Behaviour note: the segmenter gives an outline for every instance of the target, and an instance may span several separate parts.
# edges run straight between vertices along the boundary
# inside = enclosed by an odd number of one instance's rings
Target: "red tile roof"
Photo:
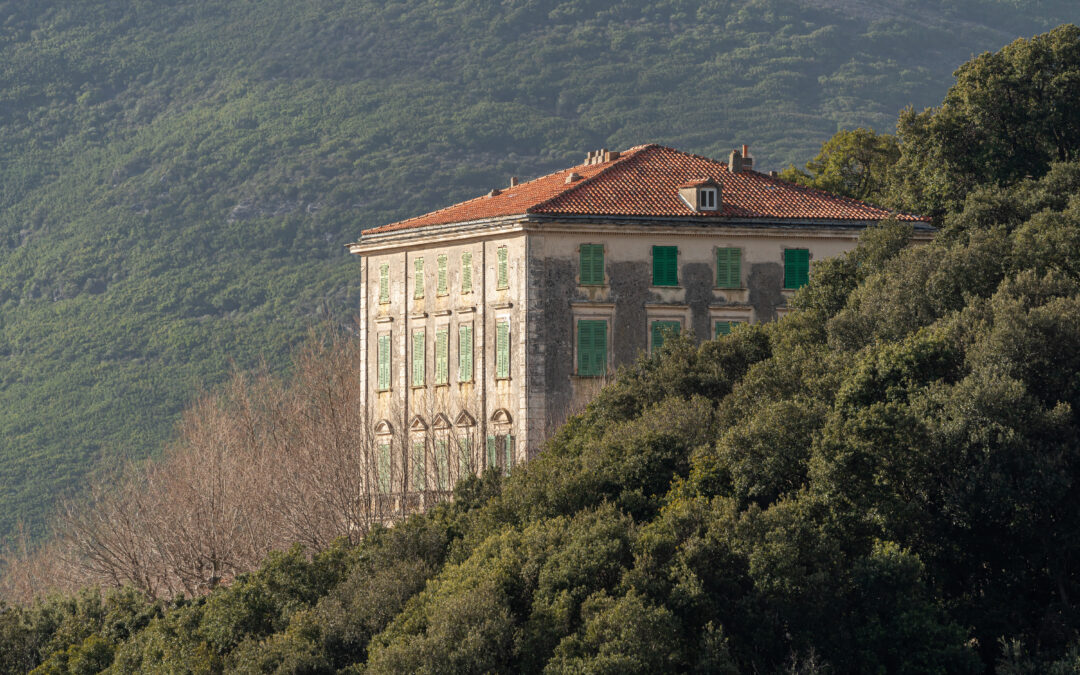
[[[486,195],[423,215],[364,231],[373,234],[514,215],[618,216],[702,219],[758,219],[770,221],[798,220],[857,221],[879,221],[893,215],[902,221],[926,221],[930,219],[910,214],[897,213],[856,200],[801,186],[751,170],[729,173],[727,164],[658,145],[644,145],[629,149],[608,162],[579,165],[504,189],[496,195]],[[721,210],[707,214],[696,212],[679,198],[679,186],[711,179],[721,186]],[[573,172],[581,178],[568,180]]]

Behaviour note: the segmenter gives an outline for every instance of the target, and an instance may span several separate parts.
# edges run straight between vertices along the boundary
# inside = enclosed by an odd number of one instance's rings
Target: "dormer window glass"
[[[710,187],[704,187],[699,189],[699,210],[706,211],[710,211],[717,210],[717,192],[716,188]]]

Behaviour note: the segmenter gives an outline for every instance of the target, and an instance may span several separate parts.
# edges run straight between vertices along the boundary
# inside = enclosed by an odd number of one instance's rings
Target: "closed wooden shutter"
[[[414,292],[414,299],[424,299],[424,258],[416,258],[414,261],[414,272],[415,270],[414,281],[415,285]]]
[[[604,255],[604,247],[600,244],[581,244],[579,249],[580,283],[584,285],[601,285],[605,282]]]
[[[473,474],[472,466],[471,447],[471,442],[468,436],[458,438],[458,481]]]
[[[473,379],[473,341],[472,330],[473,328],[471,324],[463,324],[459,326],[459,382],[471,382]]]
[[[383,494],[389,494],[391,490],[391,447],[389,442],[382,442],[378,444],[378,473],[377,478],[379,491]]]
[[[653,286],[678,286],[677,266],[678,248],[673,246],[653,246]]]
[[[497,467],[497,440],[495,435],[489,435],[486,440],[487,460],[486,468]]]
[[[461,259],[461,293],[472,293],[472,252],[463,252]]]
[[[383,264],[380,266],[379,279],[379,302],[383,304],[389,303],[389,264]]]
[[[439,255],[437,258],[437,295],[448,295],[447,269],[447,255]]]
[[[505,379],[510,377],[510,345],[509,332],[510,326],[508,320],[502,320],[497,322],[496,327],[496,377],[500,379]]]
[[[448,490],[450,486],[449,475],[448,441],[444,439],[438,439],[436,443],[435,451],[436,471],[437,484],[440,491],[444,491]]]
[[[426,490],[426,467],[425,442],[421,440],[413,442],[412,446],[413,450],[412,457],[412,476],[413,490],[417,492],[421,492]]]
[[[730,334],[734,326],[740,322],[734,321],[717,321],[715,324],[715,332],[714,337],[718,338],[724,335]]]
[[[717,287],[722,288],[741,288],[741,249],[737,248],[718,248],[717,253]]]
[[[784,264],[785,274],[784,287],[788,289],[796,289],[800,288],[808,282],[809,274],[809,253],[808,249],[788,249],[784,251]]]
[[[379,334],[378,339],[377,368],[378,390],[385,391],[390,389],[391,373],[391,338],[390,334]]]
[[[449,331],[448,327],[443,327],[436,330],[435,377],[435,385],[448,384],[448,349]]]
[[[668,333],[679,335],[681,328],[681,324],[676,321],[654,321],[651,326],[652,340],[652,350],[654,353],[663,347],[665,338]]]
[[[508,251],[506,246],[497,248],[497,289],[504,289],[508,288]]]
[[[425,330],[421,329],[413,332],[412,374],[412,382],[413,386],[424,386],[425,382],[425,358],[426,360],[425,347],[426,339]]]
[[[607,340],[607,322],[603,320],[583,320],[578,320],[578,376],[603,376],[606,372],[607,358],[606,354]]]
[[[514,444],[514,437],[510,434],[506,434],[503,439],[505,456],[504,467],[504,472],[508,473],[510,469],[514,466],[515,453]]]

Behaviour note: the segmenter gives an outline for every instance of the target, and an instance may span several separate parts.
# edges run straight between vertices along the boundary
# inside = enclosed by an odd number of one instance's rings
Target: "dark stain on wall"
[[[685,289],[686,304],[691,308],[691,323],[690,328],[697,341],[710,339],[712,335],[709,324],[709,305],[712,300],[713,274],[712,266],[707,263],[691,263],[683,266],[681,270],[680,283]]]
[[[537,328],[540,344],[528,347],[543,360],[546,402],[548,415],[569,409],[572,395],[570,380],[573,370],[573,329],[570,302],[578,299],[575,262],[568,259],[549,258],[542,260],[534,260],[532,267],[541,271],[538,275],[540,283],[539,289],[542,308],[542,317]]]
[[[649,262],[627,262],[608,263],[612,300],[615,304],[613,335],[614,362],[616,366],[632,362],[639,353],[647,349],[647,319],[645,305],[656,300],[650,289],[651,279],[651,266]]]
[[[785,299],[781,291],[783,287],[783,267],[778,263],[753,263],[748,280],[749,302],[754,308],[756,321],[763,322],[775,320],[776,316],[776,307],[784,304]]]

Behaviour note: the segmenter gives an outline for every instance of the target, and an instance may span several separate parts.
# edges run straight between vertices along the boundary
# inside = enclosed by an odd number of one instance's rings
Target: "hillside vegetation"
[[[1063,0],[920,0],[881,3],[789,0],[616,2],[570,1],[454,2],[142,0],[0,0],[0,542],[20,518],[37,534],[56,495],[80,490],[89,470],[107,471],[112,459],[152,455],[163,445],[187,401],[225,378],[232,364],[246,370],[263,357],[276,370],[309,326],[331,314],[348,319],[356,305],[357,268],[341,248],[361,230],[474,195],[515,176],[527,176],[576,163],[591,149],[655,141],[718,157],[742,142],[752,143],[763,169],[802,161],[840,127],[892,129],[898,109],[940,101],[952,69],[972,55],[1080,16],[1074,2]]]
[[[1025,165],[979,167],[969,191],[943,203],[942,231],[934,243],[911,247],[911,227],[890,221],[866,230],[853,253],[816,263],[810,283],[795,295],[797,311],[778,323],[741,326],[730,335],[698,345],[681,337],[624,370],[583,413],[570,419],[537,458],[504,478],[493,472],[458,484],[453,501],[387,529],[378,527],[355,545],[341,541],[310,556],[299,547],[270,555],[260,568],[199,597],[152,601],[132,588],[84,591],[0,611],[0,671],[49,673],[132,672],[393,673],[502,672],[593,673],[1072,673],[1080,669],[1080,217],[1080,161],[1052,161],[1030,178]],[[1024,68],[1049,54],[1056,82],[1076,82],[1080,72],[1080,28],[1067,26],[964,65],[942,105],[925,112],[922,151],[903,144],[893,167],[949,142],[954,102],[973,102],[984,80],[968,76],[991,65],[1003,80],[1026,77]],[[976,105],[969,152],[976,155],[1002,141],[984,122],[1002,102],[989,97]],[[1014,120],[1033,124],[1064,108],[1074,89],[1061,86]],[[1045,128],[1029,140],[1037,152],[1051,152],[1064,140]],[[919,176],[884,186],[885,194],[902,194]],[[1075,105],[1060,121],[1068,126],[1080,119]]]

